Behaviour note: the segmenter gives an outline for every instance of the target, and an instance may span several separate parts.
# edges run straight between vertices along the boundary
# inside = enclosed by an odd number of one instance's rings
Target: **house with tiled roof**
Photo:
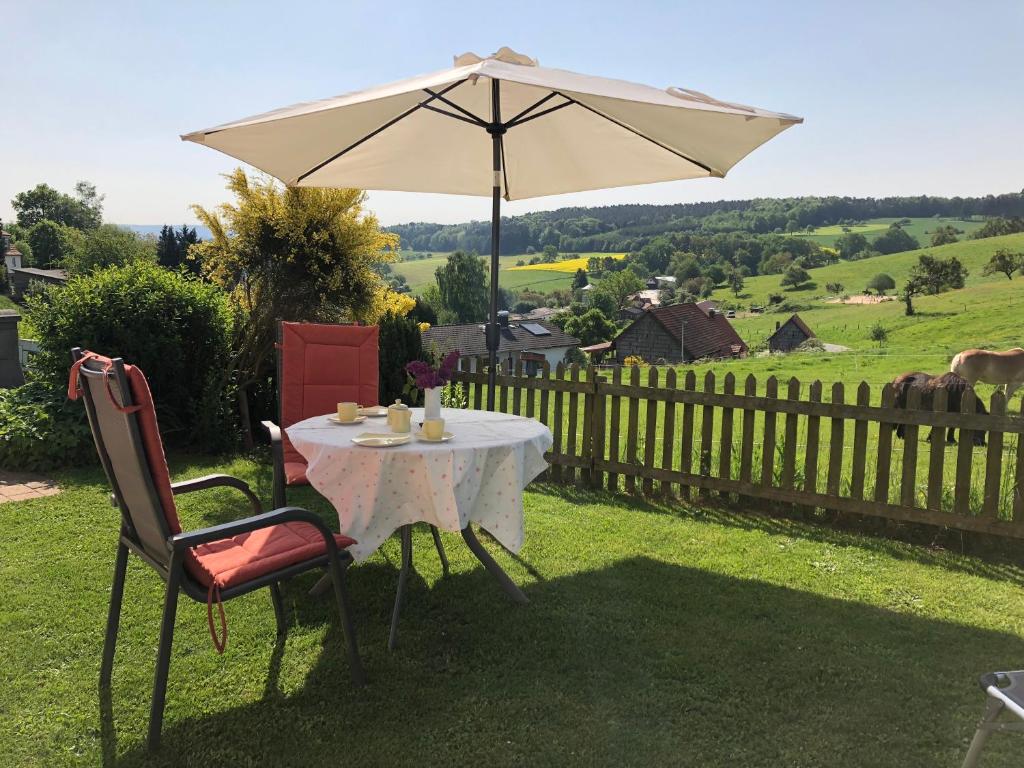
[[[773,352],[788,352],[793,350],[809,339],[815,337],[814,333],[797,314],[793,314],[785,323],[776,322],[776,330],[767,340],[769,350]]]
[[[546,360],[552,368],[564,360],[568,351],[579,347],[580,340],[567,334],[562,329],[553,323],[541,320],[533,321],[510,322],[508,312],[499,312],[500,341],[497,361],[513,370],[518,362],[523,362],[524,372],[531,376],[542,368]],[[476,370],[477,359],[487,356],[486,338],[483,323],[454,325],[433,326],[422,332],[422,340],[425,350],[434,347],[441,354],[457,349],[462,356],[472,359],[471,370]]]
[[[13,243],[13,238],[11,234],[4,230],[0,229],[0,252],[3,256],[4,265],[8,271],[22,267],[23,255],[20,251]]]
[[[622,363],[627,357],[636,356],[650,363],[656,363],[663,360],[667,363],[691,362],[695,360],[746,357],[748,349],[724,315],[715,309],[702,310],[696,303],[686,303],[674,305],[650,308],[619,334],[612,342],[615,362]]]

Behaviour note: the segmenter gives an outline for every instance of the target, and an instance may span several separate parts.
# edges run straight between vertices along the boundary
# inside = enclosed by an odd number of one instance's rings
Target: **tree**
[[[1024,218],[1018,216],[1009,218],[997,217],[987,220],[983,226],[971,234],[971,239],[981,239],[991,237],[1024,232]]]
[[[744,279],[741,273],[737,271],[733,271],[729,273],[727,277],[730,288],[736,297],[739,297],[744,287]]]
[[[840,258],[846,260],[852,260],[860,258],[859,254],[868,249],[868,242],[866,237],[862,234],[853,232],[849,232],[836,239],[835,247]]]
[[[379,333],[378,343],[379,355],[379,403],[390,404],[402,397],[406,388],[407,378],[405,371],[405,365],[414,360],[423,359],[422,337],[418,323],[411,315],[404,317],[388,312],[378,321]]]
[[[784,287],[791,287],[795,289],[810,281],[810,276],[808,272],[797,264],[793,264],[788,267],[779,283]]]
[[[880,347],[887,341],[889,334],[888,330],[881,322],[877,322],[869,329],[869,336],[871,340],[877,342]]]
[[[906,305],[906,314],[911,316],[915,313],[912,301],[915,296],[923,294],[934,295],[949,290],[963,288],[968,272],[961,262],[955,257],[943,260],[927,254],[920,254],[917,264],[913,266],[902,292],[902,297]]]
[[[56,268],[65,264],[81,241],[82,237],[81,232],[65,225],[47,219],[38,222],[29,230],[27,239],[32,253],[32,262],[35,266],[45,269]]]
[[[610,314],[617,312],[624,302],[627,296],[644,289],[644,283],[632,271],[623,271],[611,274],[602,279],[593,293],[606,295],[610,297],[614,308]]]
[[[573,281],[572,286],[573,289],[581,289],[589,284],[587,273],[585,269],[580,268],[576,270]]]
[[[592,308],[579,316],[572,315],[566,321],[564,327],[565,332],[579,339],[582,346],[589,346],[609,340],[615,336],[617,328],[599,309]]]
[[[177,242],[173,228],[168,225],[163,225],[157,239],[156,252],[158,263],[162,266],[174,268],[180,263]]]
[[[685,282],[686,280],[698,277],[701,273],[699,263],[695,254],[684,252],[676,252],[671,258],[667,270],[671,275],[675,276],[678,284]]]
[[[456,251],[449,256],[445,265],[434,271],[442,305],[453,314],[457,323],[470,323],[483,322],[487,320],[489,304],[487,270],[482,259],[461,251]]]
[[[885,233],[881,235],[873,241],[872,246],[874,249],[882,254],[887,254],[914,250],[920,247],[918,241],[902,229],[898,223],[893,223]]]
[[[726,280],[726,273],[720,264],[712,264],[706,268],[704,272],[705,277],[710,281],[713,286],[718,286]]]
[[[885,295],[886,291],[895,289],[896,283],[894,279],[889,275],[885,273],[880,273],[872,277],[865,289],[865,293],[869,293],[873,290],[880,296]]]
[[[16,194],[11,203],[12,207],[16,212],[18,224],[24,227],[32,227],[45,220],[82,230],[97,228],[102,220],[102,208],[103,196],[97,194],[95,186],[85,181],[76,183],[74,196],[60,192],[46,184],[40,184],[30,190]]]
[[[393,297],[373,268],[378,262],[393,260],[399,236],[382,231],[376,217],[364,211],[365,191],[343,188],[282,187],[268,177],[251,177],[238,168],[227,176],[227,187],[235,199],[211,211],[195,205],[192,210],[212,232],[212,239],[194,246],[206,277],[229,290],[236,314],[232,362],[224,377],[235,377],[247,443],[251,444],[248,392],[253,385],[264,380],[271,374],[277,320],[336,322],[376,319]],[[402,297],[408,303],[407,310],[414,304],[412,298]]]
[[[554,263],[558,257],[558,248],[554,245],[545,245],[542,252],[541,263]]]
[[[954,227],[950,225],[937,227],[933,232],[931,238],[931,246],[935,247],[958,242],[958,230]]]
[[[834,295],[838,295],[842,293],[844,289],[844,284],[837,282],[827,282],[826,285],[826,289],[829,293]]]
[[[1012,276],[1015,271],[1024,268],[1024,253],[1018,253],[1012,252],[1007,249],[1000,249],[995,252],[987,263],[983,268],[983,275],[991,275],[1001,273],[1006,275],[1009,280],[1012,280]]]
[[[426,323],[430,325],[435,325],[439,322],[437,313],[431,305],[423,297],[417,296],[414,299],[415,303],[413,309],[408,313],[407,317],[419,323]]]
[[[155,261],[155,241],[140,238],[136,233],[112,224],[105,224],[80,236],[78,244],[62,261],[62,266],[72,274],[84,274],[101,268],[124,265],[136,260]]]

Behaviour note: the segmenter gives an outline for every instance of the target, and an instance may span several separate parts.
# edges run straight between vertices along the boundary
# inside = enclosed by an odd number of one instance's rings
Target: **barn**
[[[694,360],[707,358],[716,359],[747,356],[747,347],[723,314],[712,308],[703,309],[693,302],[663,307],[655,307],[646,311],[619,334],[613,342],[614,360],[621,364],[627,357],[637,356],[648,362],[655,363],[662,360],[668,363],[690,362]]]
[[[776,322],[776,330],[767,340],[770,352],[788,352],[793,350],[809,339],[815,337],[814,333],[797,314],[793,314],[785,323]]]

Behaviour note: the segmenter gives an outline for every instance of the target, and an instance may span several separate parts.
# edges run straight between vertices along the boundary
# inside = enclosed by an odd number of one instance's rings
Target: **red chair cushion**
[[[281,425],[283,429],[310,417],[335,412],[338,402],[353,401],[365,406],[378,404],[379,394],[378,344],[379,330],[377,326],[354,326],[283,322],[281,330],[281,379],[278,384],[281,403]],[[285,464],[305,465],[306,461],[284,434],[283,447]]]
[[[306,475],[307,464],[304,462],[285,462],[284,466],[286,482],[287,485],[309,485]]]
[[[280,524],[198,546],[191,550],[191,557],[186,560],[186,566],[197,581],[208,587],[214,584],[223,589],[247,582],[271,572],[323,555],[326,550],[326,544],[321,533],[313,526],[307,523],[294,522]],[[356,542],[345,535],[333,534],[338,548],[343,549]]]

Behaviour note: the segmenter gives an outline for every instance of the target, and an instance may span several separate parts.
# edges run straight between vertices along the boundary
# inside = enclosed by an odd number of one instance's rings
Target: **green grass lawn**
[[[981,219],[964,220],[951,217],[925,217],[923,218],[910,218],[910,224],[904,225],[904,230],[926,247],[930,242],[931,234],[940,226],[952,226],[964,232],[963,237],[980,228],[985,222]],[[862,224],[844,227],[851,232],[859,233],[871,240],[883,233],[892,223],[902,220],[895,218],[879,218],[867,220]],[[799,236],[806,237],[824,246],[832,247],[837,239],[845,233],[843,225],[832,225],[816,228],[812,233],[795,233]]]
[[[0,309],[9,309],[20,310],[20,307],[8,296],[0,293]]]
[[[510,604],[454,535],[444,535],[454,572],[443,580],[426,531],[418,532],[416,565],[396,652],[385,647],[398,555],[395,541],[351,572],[351,590],[370,686],[352,690],[332,600],[307,596],[314,574],[286,586],[290,634],[275,647],[273,611],[265,591],[228,602],[229,650],[217,657],[207,635],[205,606],[182,601],[171,668],[163,751],[153,759],[143,749],[162,594],[160,579],[135,558],[129,567],[112,698],[103,703],[96,688],[117,525],[100,472],[84,469],[58,476],[66,491],[58,497],[0,505],[0,573],[7,588],[0,606],[0,765],[453,765],[912,766],[958,765],[984,702],[974,680],[979,672],[1019,666],[1024,656],[1024,571],[1002,562],[757,515],[661,505],[567,488],[535,485],[525,497],[527,541],[520,559],[497,555],[532,600],[526,607]],[[187,528],[246,514],[245,501],[225,490],[184,497],[180,509]],[[270,493],[267,463],[186,459],[171,462],[178,478],[225,470],[247,478],[265,499]],[[985,756],[985,766],[1018,766],[1022,742],[1014,735],[995,735]],[[326,503],[308,488],[292,499],[333,517]]]

